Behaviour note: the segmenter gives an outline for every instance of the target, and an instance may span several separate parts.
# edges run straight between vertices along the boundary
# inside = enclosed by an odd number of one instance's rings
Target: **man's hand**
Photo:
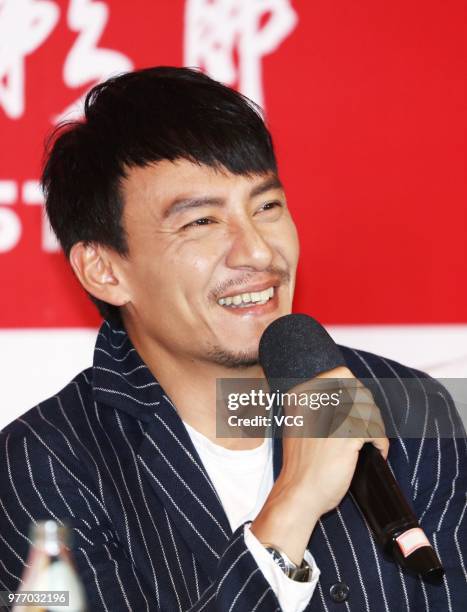
[[[340,367],[323,374],[316,378],[349,379],[355,391],[351,405],[345,402],[336,410],[309,415],[313,425],[320,436],[325,429],[329,437],[318,437],[308,430],[306,438],[298,430],[286,432],[283,438],[283,463],[281,471],[262,509],[251,526],[251,530],[262,543],[272,545],[284,551],[294,563],[300,564],[313,530],[320,517],[337,506],[348,490],[355,470],[359,452],[364,443],[371,442],[387,457],[389,442],[385,435],[383,421],[370,393],[358,382],[347,368]],[[303,414],[303,408],[289,406],[284,408],[285,413],[301,411]],[[297,393],[305,392],[305,387],[301,385],[291,390]],[[308,384],[308,392],[313,381]]]

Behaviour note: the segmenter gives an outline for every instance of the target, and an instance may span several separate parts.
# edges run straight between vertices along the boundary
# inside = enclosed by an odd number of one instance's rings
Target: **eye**
[[[188,229],[194,227],[204,226],[213,223],[213,220],[209,218],[205,217],[204,218],[200,218],[185,225],[180,228],[183,230]]]
[[[278,201],[270,201],[262,205],[258,211],[259,212],[272,210],[275,208],[282,208],[283,206],[282,202]]]

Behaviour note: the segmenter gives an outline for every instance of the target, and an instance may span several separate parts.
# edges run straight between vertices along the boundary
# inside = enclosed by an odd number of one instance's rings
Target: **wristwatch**
[[[290,560],[287,555],[276,547],[269,544],[264,544],[265,548],[270,554],[275,562],[285,574],[289,578],[298,582],[308,582],[311,575],[311,569],[304,559],[299,567]]]

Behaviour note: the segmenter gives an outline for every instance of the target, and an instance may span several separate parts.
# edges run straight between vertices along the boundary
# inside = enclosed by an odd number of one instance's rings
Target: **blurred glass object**
[[[38,522],[31,527],[31,539],[33,543],[29,552],[27,563],[22,579],[20,593],[36,591],[36,598],[28,599],[27,606],[19,600],[11,612],[65,612],[87,612],[85,592],[70,553],[70,530],[68,526],[52,520]],[[68,605],[64,605],[63,598],[68,595]]]

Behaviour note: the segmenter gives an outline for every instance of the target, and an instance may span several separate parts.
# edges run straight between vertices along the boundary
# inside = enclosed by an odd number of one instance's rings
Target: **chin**
[[[225,367],[239,369],[251,367],[258,364],[258,346],[257,344],[251,349],[229,347],[213,346],[207,352],[206,356],[209,361]]]

